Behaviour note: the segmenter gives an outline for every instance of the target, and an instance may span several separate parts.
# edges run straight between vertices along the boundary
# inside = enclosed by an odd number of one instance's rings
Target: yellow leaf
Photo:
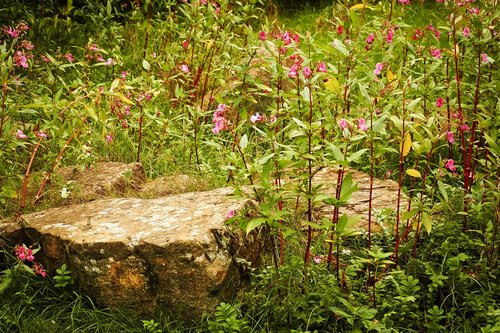
[[[336,78],[332,76],[328,78],[328,79],[324,84],[326,89],[333,92],[340,93],[340,85]]]
[[[405,137],[402,141],[400,145],[400,151],[403,155],[403,157],[406,157],[409,153],[411,149],[412,143],[411,135],[408,131],[405,135]]]
[[[421,178],[421,174],[418,170],[414,169],[407,169],[406,172],[409,176],[417,178]]]
[[[397,76],[390,70],[388,70],[387,73],[387,79],[389,83],[390,83],[397,79]]]
[[[357,4],[350,7],[350,10],[354,10],[367,8],[371,9],[373,8],[365,4]]]

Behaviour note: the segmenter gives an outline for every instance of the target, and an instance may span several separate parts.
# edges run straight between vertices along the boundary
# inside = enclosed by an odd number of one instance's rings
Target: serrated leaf
[[[412,143],[411,133],[407,132],[406,131],[404,141],[403,139],[400,145],[400,153],[404,154],[403,155],[403,157],[406,157],[409,153],[411,149]]]
[[[407,169],[406,172],[409,176],[416,178],[421,178],[421,174],[418,170],[414,169]]]

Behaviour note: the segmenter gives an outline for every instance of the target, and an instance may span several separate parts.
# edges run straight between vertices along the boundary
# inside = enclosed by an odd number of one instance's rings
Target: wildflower
[[[288,74],[288,77],[293,78],[298,76],[299,64],[295,63],[290,68],[290,70]]]
[[[381,74],[381,72],[383,68],[383,64],[381,63],[377,63],[373,72],[374,72],[375,75],[377,75]]]
[[[105,65],[109,65],[108,66],[113,64],[113,59],[112,58],[108,58],[105,64]]]
[[[113,138],[112,134],[107,134],[109,135],[105,135],[107,136],[105,137],[108,143],[111,143],[113,139]]]
[[[207,5],[207,0],[200,0],[200,4],[203,5]]]
[[[373,43],[375,39],[375,36],[372,32],[371,35],[370,33],[366,39],[366,43],[371,44]]]
[[[24,245],[19,246],[18,244],[15,249],[15,253],[18,259],[22,261],[26,260],[26,249]]]
[[[25,49],[28,50],[32,50],[34,49],[34,45],[29,41],[27,40],[23,40],[21,43],[20,47]]]
[[[44,270],[42,265],[38,263],[34,263],[33,268],[35,270],[35,274],[38,275],[39,275],[45,278],[47,274],[46,274],[45,270]]]
[[[189,68],[188,65],[184,64],[183,63],[180,67],[181,69],[184,73],[188,73],[189,72]]]
[[[460,128],[461,128],[461,130],[465,132],[469,131],[470,128],[469,127],[467,124],[463,124]]]
[[[277,121],[277,117],[274,115],[272,115],[269,120],[270,125],[271,124],[273,124]]]
[[[438,97],[435,103],[435,105],[437,108],[441,108],[442,107],[444,103],[444,99],[440,97]]]
[[[72,63],[74,60],[74,59],[71,53],[67,53],[65,56],[65,57],[67,60],[68,61]]]
[[[126,77],[128,73],[126,72],[128,71],[122,71],[121,76],[122,80],[126,80]]]
[[[306,79],[309,79],[311,77],[312,73],[311,69],[307,66],[305,66],[303,70],[303,74]]]
[[[184,40],[181,44],[182,46],[185,50],[187,49],[189,45],[189,41],[188,40]]]
[[[31,262],[32,262],[36,259],[35,258],[33,254],[33,251],[30,246],[30,249],[29,247],[27,251],[26,260],[27,260]]]
[[[462,33],[465,38],[469,38],[470,36],[470,28],[468,27],[466,27],[464,28]]]
[[[412,37],[413,40],[417,40],[423,37],[423,32],[419,29],[417,28],[414,33]]]
[[[340,24],[337,28],[337,33],[338,35],[342,35],[344,27],[341,25]]]
[[[435,58],[440,59],[441,57],[441,50],[436,48],[432,48],[434,49],[431,49],[431,55]]]
[[[27,58],[26,57],[21,51],[17,51],[15,54],[13,59],[18,67],[28,68]]]
[[[472,14],[478,15],[479,13],[480,12],[478,7],[473,7],[469,9],[469,13]]]
[[[266,33],[264,31],[260,31],[259,36],[259,37],[261,41],[265,41],[267,37]]]
[[[315,264],[320,264],[322,262],[323,258],[321,256],[317,255],[313,257],[313,260]]]
[[[445,165],[445,169],[446,168],[451,171],[454,172],[456,171],[456,167],[454,165],[454,160],[452,159],[448,159]]]
[[[36,131],[36,136],[39,138],[47,138],[47,134],[42,131],[38,131],[37,133]]]
[[[156,59],[157,57],[157,56],[156,52],[153,52],[152,55],[153,59]]]
[[[444,0],[436,0],[437,3],[443,3],[446,1]]]
[[[20,31],[11,27],[9,27],[5,32],[10,36],[13,38],[17,38],[19,35]]]
[[[253,123],[260,122],[264,121],[264,117],[258,113],[255,114],[250,117],[250,121]]]
[[[363,118],[359,118],[358,121],[358,129],[362,130],[363,131],[367,131],[368,129],[368,127],[366,125],[366,120]]]
[[[220,11],[221,9],[222,8],[218,7],[215,9],[215,15],[218,16],[220,15]]]
[[[488,57],[487,54],[483,52],[481,55],[482,62],[484,63],[488,63],[489,59],[488,61]]]
[[[321,62],[318,64],[317,71],[317,72],[321,72],[326,73],[327,71],[325,62]]]
[[[394,33],[394,29],[392,28],[390,28],[387,32],[386,36],[386,40],[389,44],[393,42]]]
[[[347,121],[343,118],[339,120],[338,124],[340,128],[342,131],[348,127],[348,125]]]
[[[410,0],[398,0],[398,3],[404,5],[410,5]]]
[[[447,139],[449,143],[454,143],[454,140],[453,133],[449,131],[447,133]]]
[[[227,121],[225,117],[226,105],[224,104],[219,104],[216,111],[214,113],[213,117],[214,127],[211,131],[215,134],[217,134],[222,130],[228,129],[227,128]]]
[[[50,58],[46,57],[48,56],[42,55],[41,57],[42,61],[47,62],[45,63],[49,63],[51,62]]]
[[[94,52],[98,52],[99,50],[99,49],[96,44],[93,44],[88,46],[89,50],[89,51]]]
[[[27,138],[26,134],[23,134],[25,133],[21,130],[17,130],[16,135],[16,139],[23,139]]]
[[[226,215],[226,219],[229,219],[235,216],[235,212],[236,214],[235,210],[230,210]]]

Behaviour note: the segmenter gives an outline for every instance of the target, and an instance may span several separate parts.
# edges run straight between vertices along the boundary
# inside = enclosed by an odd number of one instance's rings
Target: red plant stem
[[[420,195],[420,205],[422,208],[423,202],[423,195],[425,191],[425,186],[428,173],[428,168],[432,154],[433,148],[432,146],[426,158],[426,165],[424,168],[423,176],[422,181],[422,187]],[[419,212],[417,218],[417,227],[415,233],[414,254],[414,258],[416,258],[416,253],[419,239],[419,235],[421,220],[421,212]]]
[[[402,122],[402,138],[400,150],[399,170],[398,185],[398,196],[397,203],[396,222],[395,239],[397,245],[399,242],[399,236],[400,214],[400,204],[401,198],[402,182],[402,178],[404,166],[404,162],[405,130],[405,91],[403,88],[402,101],[403,99]],[[398,260],[398,248],[396,247],[394,251],[396,263]]]
[[[309,156],[308,161],[308,201],[308,207],[307,214],[308,222],[312,223],[312,200],[311,196],[312,192],[312,180],[313,176],[312,167],[312,160]],[[308,155],[310,156],[312,152],[312,122],[313,112],[312,93],[312,89],[310,81],[308,84],[309,90],[309,118],[308,141]],[[305,256],[305,266],[307,267],[309,263],[311,242],[312,240],[312,228],[310,224],[308,226],[307,242]]]
[[[3,90],[2,105],[2,114],[0,118],[0,137],[2,136],[3,132],[3,128],[6,116],[6,105],[7,87],[7,79],[4,80],[3,85],[2,92]]]
[[[138,141],[137,158],[137,162],[140,162],[140,154],[142,139],[142,135],[143,117],[143,107],[144,106],[140,105],[140,109],[139,128],[139,136]]]
[[[40,136],[37,142],[31,155],[29,163],[25,173],[23,184],[21,206],[20,208],[21,214],[25,207],[26,196],[27,186],[30,170],[36,154],[43,139],[43,136]]]
[[[333,212],[332,219],[333,226],[332,228],[329,247],[329,251],[327,259],[328,264],[330,265],[333,260],[333,245],[335,226],[338,223],[339,207],[336,205]],[[342,167],[338,169],[337,178],[337,183],[335,195],[336,200],[339,200],[343,180],[344,168]]]
[[[447,131],[451,133],[451,111],[449,95],[450,94],[446,93],[446,97],[447,117]],[[449,77],[449,59],[447,59],[446,62],[446,91],[448,91],[449,86],[450,82]],[[452,142],[448,142],[448,159],[453,159],[453,148],[452,150],[453,145]]]
[[[372,231],[371,227],[372,213],[373,187],[374,171],[374,154],[373,133],[373,108],[370,114],[370,177],[369,200],[368,223],[368,250],[371,250],[371,237]],[[377,101],[375,98],[374,103],[374,108],[376,107]]]

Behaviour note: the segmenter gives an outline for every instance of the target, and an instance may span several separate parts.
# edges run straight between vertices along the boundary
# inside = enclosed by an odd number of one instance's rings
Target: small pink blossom
[[[386,36],[386,40],[390,45],[393,41],[394,33],[394,29],[392,28],[390,28],[387,32]]]
[[[299,65],[297,63],[293,64],[290,68],[290,70],[288,74],[288,77],[293,78],[298,76]]]
[[[156,52],[153,52],[152,55],[153,59],[156,59],[157,57],[157,56]]]
[[[21,43],[20,47],[25,49],[28,50],[32,50],[34,49],[34,45],[29,41],[27,40],[23,40]]]
[[[398,3],[404,5],[410,5],[410,0],[398,0]]]
[[[465,132],[469,131],[470,128],[469,127],[467,124],[463,124],[461,127],[461,129],[464,133]]]
[[[113,135],[111,134],[107,134],[109,135],[105,135],[107,136],[105,137],[108,143],[111,143],[113,140]]]
[[[30,248],[28,248],[27,253],[26,260],[31,261],[29,262],[33,262],[35,259],[34,255],[33,254],[33,250]]]
[[[200,4],[203,5],[207,5],[207,0],[200,0]]]
[[[35,270],[35,274],[38,275],[39,275],[45,278],[47,274],[43,268],[43,266],[42,265],[38,263],[34,263],[33,268]]]
[[[66,58],[68,62],[72,63],[74,60],[74,58],[71,53],[67,53],[65,56],[65,58]]]
[[[320,62],[317,67],[317,72],[327,73],[325,72],[327,72],[327,70],[325,62]]]
[[[303,74],[306,79],[308,79],[312,76],[312,72],[311,69],[307,66],[305,66],[303,70]]]
[[[259,36],[259,37],[261,41],[265,41],[267,37],[266,33],[264,31],[260,31]]]
[[[432,57],[439,59],[442,57],[441,54],[441,50],[436,48],[432,48],[434,49],[431,49],[431,53]]]
[[[449,143],[454,143],[454,140],[453,133],[449,131],[447,133],[447,139]]]
[[[462,32],[464,37],[467,38],[471,37],[470,36],[470,29],[469,27],[465,27],[463,30],[463,32]]]
[[[220,15],[221,8],[219,7],[218,6],[215,10],[215,15],[218,16]]]
[[[482,53],[481,56],[482,61],[483,63],[487,63],[489,62],[488,57],[486,53]]]
[[[189,45],[189,41],[188,40],[184,40],[181,44],[182,46],[185,50],[187,49]]]
[[[46,57],[48,56],[42,55],[41,57],[42,61],[47,62],[45,63],[49,63],[51,62],[50,58]]]
[[[227,128],[227,121],[225,117],[226,105],[224,104],[219,104],[213,116],[214,127],[211,131],[215,134],[217,134],[222,130],[228,129]]]
[[[26,139],[27,137],[26,133],[25,135],[24,132],[21,130],[17,130],[16,135],[16,139]]]
[[[442,97],[438,97],[436,100],[435,105],[437,108],[441,108],[444,104],[444,99]]]
[[[446,1],[444,0],[436,0],[437,3],[443,3]]]
[[[128,71],[122,71],[121,75],[121,79],[124,80],[126,80],[126,77],[128,73],[126,72]]]
[[[230,210],[226,215],[226,219],[228,219],[233,218],[236,214],[235,210]]]
[[[11,27],[9,27],[6,31],[7,34],[13,38],[17,38],[19,35],[20,31]]]
[[[377,63],[373,72],[374,72],[375,75],[380,75],[383,68],[383,64],[381,63]]]
[[[478,7],[473,7],[469,9],[469,13],[472,14],[478,15],[480,12]]]
[[[40,138],[47,138],[47,134],[42,131],[37,131],[36,134],[37,137]]]
[[[456,171],[456,168],[454,164],[454,160],[452,159],[448,159],[445,165],[445,169],[446,168],[451,171],[454,172]]]
[[[183,63],[180,67],[182,71],[182,72],[187,73],[189,72],[189,68],[188,65],[184,64]]]
[[[358,121],[358,129],[362,130],[363,131],[367,131],[368,129],[368,127],[366,125],[366,120],[363,118],[359,118]]]
[[[15,253],[18,259],[22,261],[26,260],[26,247],[23,245],[17,245],[15,249]]]
[[[106,62],[105,61],[105,65],[107,65],[108,66],[113,64],[113,59],[112,58],[108,58]]]
[[[373,43],[375,39],[375,36],[372,32],[371,35],[370,33],[366,39],[366,43],[371,44]]]
[[[343,118],[339,120],[338,124],[340,128],[342,131],[348,127],[348,125],[347,121]]]
[[[20,51],[17,51],[14,56],[13,59],[18,67],[28,68],[28,64],[26,56]]]
[[[323,258],[321,256],[317,255],[313,257],[313,260],[315,264],[320,264],[322,262]]]
[[[261,113],[257,113],[255,114],[250,117],[250,121],[253,123],[259,122],[263,122],[264,121],[264,117],[261,115],[259,114]]]
[[[341,25],[340,24],[337,28],[337,34],[340,35],[343,33],[344,27]]]
[[[272,115],[269,120],[270,125],[271,124],[273,124],[277,121],[277,117],[274,115]]]

